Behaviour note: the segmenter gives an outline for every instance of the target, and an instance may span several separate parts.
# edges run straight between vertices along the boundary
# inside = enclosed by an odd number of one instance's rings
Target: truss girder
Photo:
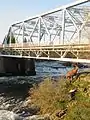
[[[46,59],[47,57],[47,61],[49,59],[54,59],[55,57],[55,61],[57,59],[58,61],[58,58],[66,58],[81,59],[90,59],[90,45],[86,44],[86,45],[81,44],[81,45],[76,44],[78,45],[70,45],[72,46],[66,45],[57,45],[53,47],[54,46],[32,46],[29,48],[30,47],[25,47],[25,44],[23,48],[22,46],[20,47],[21,46],[17,47],[19,46],[4,47],[5,46],[1,47],[0,48],[0,54],[3,55],[7,55],[7,56],[11,55],[20,56],[28,58],[28,57],[33,58],[39,59],[44,58]]]
[[[8,34],[10,37],[10,44],[11,46],[11,41],[12,33],[15,38],[17,42],[15,43],[20,44],[27,43],[27,44],[35,46],[52,45],[62,45],[67,44],[69,45],[77,43],[78,44],[86,43],[90,43],[89,39],[90,39],[87,35],[88,34],[86,33],[90,31],[90,16],[89,11],[90,13],[90,9],[89,4],[90,6],[89,0],[80,0],[78,1],[77,1],[68,5],[64,6],[61,7],[46,13],[30,18],[27,20],[22,21],[12,25],[10,27]],[[5,43],[6,45],[6,42]]]

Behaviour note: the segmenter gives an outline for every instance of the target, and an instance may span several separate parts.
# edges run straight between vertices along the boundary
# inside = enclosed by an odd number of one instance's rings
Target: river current
[[[28,96],[28,92],[30,88],[35,83],[37,83],[41,81],[46,78],[50,77],[52,78],[56,78],[61,76],[65,76],[65,75],[69,69],[71,69],[70,65],[69,67],[68,67],[64,65],[58,61],[37,61],[36,63],[35,61],[36,75],[34,76],[20,76],[12,77],[14,76],[10,77],[0,77],[0,110],[7,110],[12,111],[17,114],[22,114],[22,112],[20,112],[20,109],[23,104],[23,103]]]

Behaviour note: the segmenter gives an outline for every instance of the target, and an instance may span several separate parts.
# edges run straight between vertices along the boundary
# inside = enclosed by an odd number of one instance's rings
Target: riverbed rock
[[[22,120],[24,119],[20,117],[16,114],[10,111],[4,110],[0,110],[0,120]]]
[[[19,109],[17,109],[19,110],[15,113],[18,114],[22,117],[26,117],[36,115],[38,111],[39,113],[40,109],[40,108],[34,105],[30,106],[32,107],[22,107]]]
[[[50,116],[47,114],[45,115],[34,115],[26,118],[25,120],[50,120]]]
[[[60,110],[56,112],[56,116],[59,118],[62,118],[66,113],[67,109],[63,110]]]

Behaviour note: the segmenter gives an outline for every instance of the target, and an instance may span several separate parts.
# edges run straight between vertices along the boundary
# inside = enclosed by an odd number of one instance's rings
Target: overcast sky
[[[0,44],[3,41],[4,37],[7,33],[10,26],[12,24],[18,21],[21,21],[30,17],[41,13],[46,12],[60,6],[67,4],[70,4],[68,3],[75,1],[73,0],[1,0],[0,3]]]

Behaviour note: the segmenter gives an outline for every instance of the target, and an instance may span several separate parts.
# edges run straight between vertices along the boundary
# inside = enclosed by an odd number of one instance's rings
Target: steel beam
[[[90,11],[90,10],[85,10],[82,6],[78,6],[81,5],[90,1],[90,0],[80,0],[73,3],[60,7],[50,11],[22,21],[12,25],[9,30],[9,35],[13,33],[14,37],[17,38],[17,43],[18,47],[21,47],[18,50],[13,43],[10,47],[11,48],[16,48],[14,49],[15,51],[19,50],[19,54],[20,52],[22,53],[24,49],[25,51],[23,52],[27,55],[31,55],[31,57],[36,57],[40,58],[43,57],[42,54],[47,55],[48,58],[50,58],[50,54],[53,52],[60,57],[65,57],[69,52],[73,54],[76,58],[77,56],[77,51],[74,51],[79,49],[75,49],[73,52],[71,48],[76,39],[78,44],[79,41],[79,45],[82,41],[80,39],[82,38],[82,34],[84,33],[85,29],[89,29],[90,31],[90,18],[88,19],[84,19],[85,16],[89,17],[88,16],[88,11]],[[27,39],[27,43],[23,43],[25,38]],[[20,41],[22,41],[23,46],[22,47]],[[33,56],[32,56],[32,52],[35,55]],[[69,45],[65,46],[63,46],[67,44]],[[59,47],[54,47],[57,45]],[[60,46],[61,44],[62,46],[62,47]],[[12,30],[11,28],[12,26]],[[10,40],[11,41],[11,37]],[[11,42],[9,43],[11,44]]]
[[[83,4],[84,3],[89,2],[90,0],[80,0],[76,1],[67,5],[59,7],[55,9],[48,12],[46,12],[42,14],[35,16],[23,21],[19,22],[16,23],[11,26],[13,26],[17,24],[19,24],[23,22],[27,22],[34,19],[39,18],[41,15],[41,17],[54,13],[62,10],[68,8],[72,7]]]
[[[65,30],[65,18],[66,10],[64,8],[62,15],[63,13],[62,17],[63,15],[62,20],[62,36],[61,37],[62,43],[64,46],[64,42]]]

